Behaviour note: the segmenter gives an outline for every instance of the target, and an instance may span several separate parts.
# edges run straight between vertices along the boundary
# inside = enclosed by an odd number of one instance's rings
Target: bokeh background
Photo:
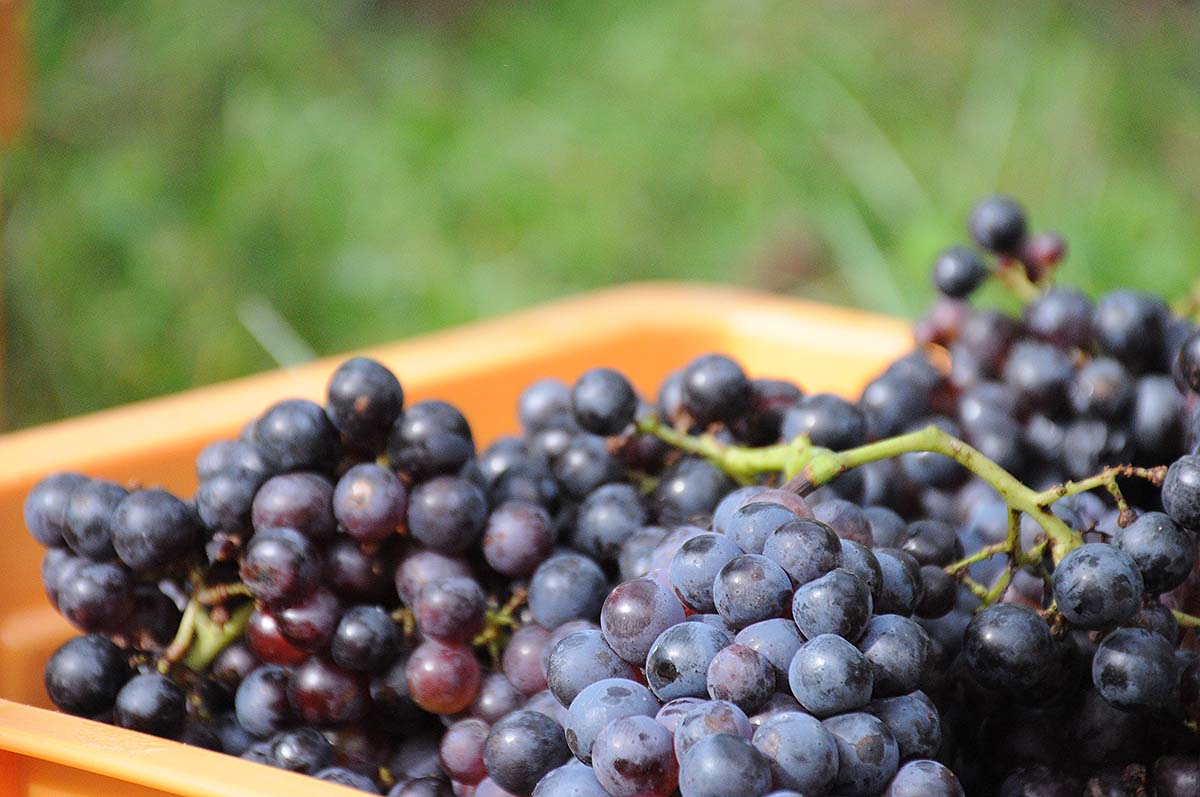
[[[1129,283],[1176,297],[1200,274],[1200,7],[1184,2],[1072,3],[796,2],[722,1],[499,3],[423,0],[245,2],[229,0],[27,0],[32,85],[24,133],[0,151],[5,326],[3,424],[13,428],[459,323],[611,283],[649,278],[721,281],[914,316],[931,297],[927,268],[939,247],[965,237],[963,219],[976,196],[999,188],[1025,201],[1035,227],[1060,229],[1072,245],[1062,276],[1094,292]]]

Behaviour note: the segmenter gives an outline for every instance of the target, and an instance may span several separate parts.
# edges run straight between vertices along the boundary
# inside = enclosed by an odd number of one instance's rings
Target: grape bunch
[[[361,789],[401,797],[711,797],[1123,795],[1194,797],[1200,793],[1200,582],[1200,338],[1187,308],[1129,289],[1092,299],[1052,281],[1067,245],[1056,233],[1031,233],[1021,206],[999,195],[979,202],[967,222],[974,246],[952,245],[934,259],[935,303],[914,329],[915,345],[850,400],[783,379],[750,377],[736,360],[715,352],[693,360],[643,397],[620,371],[597,366],[569,384],[548,377],[527,387],[516,406],[521,432],[478,449],[468,420],[452,405],[434,399],[407,404],[399,379],[378,362],[355,357],[332,374],[325,404],[286,399],[197,457],[198,488],[190,499],[65,472],[46,477],[27,497],[26,524],[46,550],[41,573],[50,601],[80,632],[46,663],[46,691],[60,710]],[[989,281],[1018,297],[1019,316],[970,302]]]

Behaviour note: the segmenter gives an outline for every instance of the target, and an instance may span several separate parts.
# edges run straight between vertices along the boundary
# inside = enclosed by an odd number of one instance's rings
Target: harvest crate
[[[233,437],[247,420],[281,397],[306,397],[322,402],[326,380],[345,355],[0,437],[0,510],[6,554],[0,596],[0,794],[71,797],[179,795],[189,797],[317,797],[351,792],[310,778],[51,711],[42,684],[42,669],[50,653],[73,632],[49,605],[39,580],[41,549],[24,529],[21,504],[35,481],[53,471],[69,469],[122,482],[161,485],[186,497],[195,489],[194,457],[204,445],[221,437]],[[596,364],[618,367],[648,396],[666,374],[704,351],[723,351],[739,359],[753,376],[790,376],[808,390],[852,393],[912,344],[906,322],[854,311],[720,287],[650,283],[610,289],[364,352],[394,369],[405,389],[407,402],[436,396],[456,403],[467,415],[480,445],[516,428],[516,402],[521,389],[538,377],[555,376],[569,381]]]

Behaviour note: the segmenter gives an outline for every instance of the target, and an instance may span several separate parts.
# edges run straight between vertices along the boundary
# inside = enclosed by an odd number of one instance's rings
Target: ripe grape
[[[338,482],[332,496],[332,511],[339,528],[357,542],[365,544],[380,542],[395,534],[405,523],[408,498],[407,490],[396,475],[390,470],[373,463],[362,463],[349,469]]]
[[[381,449],[389,429],[400,414],[404,400],[404,393],[400,383],[393,373],[379,362],[365,357],[355,357],[345,361],[333,372],[327,387],[327,414],[332,424],[345,440],[354,447],[373,453]]]
[[[701,534],[684,542],[672,558],[669,570],[672,585],[676,593],[686,606],[694,611],[703,612],[714,612],[713,583],[720,569],[731,560],[742,554],[741,549],[728,538],[718,534]]]
[[[796,623],[783,618],[773,618],[749,625],[739,631],[733,640],[738,644],[746,646],[760,653],[771,666],[775,679],[776,689],[786,691],[788,687],[788,671],[791,661],[803,640]]]
[[[754,500],[736,509],[727,523],[726,533],[743,552],[755,554],[761,554],[767,538],[775,531],[786,524],[801,519],[794,511],[777,503]],[[763,497],[754,495],[755,499]]]
[[[944,295],[955,298],[965,298],[975,291],[986,278],[988,273],[986,265],[978,253],[974,250],[964,246],[951,246],[940,253],[934,263],[933,270],[933,281],[936,288]]]
[[[484,760],[488,775],[497,785],[516,794],[527,795],[531,794],[541,778],[567,761],[571,753],[564,738],[562,728],[551,719],[536,711],[520,710],[509,714],[491,727],[484,748]]]
[[[773,693],[775,685],[774,673],[770,663],[754,649],[740,644],[731,644],[716,653],[708,667],[707,674],[708,695],[713,699],[732,702],[745,712],[753,713],[764,705]]]
[[[26,497],[23,507],[24,519],[26,526],[37,542],[45,547],[52,548],[64,545],[67,532],[67,509],[74,491],[88,481],[82,474],[69,472],[60,472],[51,474],[38,482]]]
[[[540,506],[524,501],[510,500],[496,507],[490,514],[482,539],[482,549],[485,559],[492,568],[503,575],[513,578],[531,575],[552,552],[555,540],[555,531],[549,514]]]
[[[1024,243],[1026,235],[1026,220],[1024,211],[1018,203],[1010,197],[1000,194],[994,194],[981,199],[971,210],[968,220],[968,229],[973,240],[980,246],[998,254],[1015,255]]]
[[[71,639],[56,650],[47,663],[44,676],[46,691],[54,705],[66,713],[88,717],[94,716],[111,709],[118,694],[131,675],[127,658],[116,645],[102,636],[91,634]]]
[[[805,793],[827,793],[832,789],[838,773],[838,753],[836,740],[818,719],[799,712],[785,712],[756,730],[753,737],[753,746],[767,758],[776,786]]]
[[[321,575],[321,560],[315,547],[306,537],[291,528],[275,528],[257,532],[247,545],[240,567],[240,577],[256,599],[268,605],[277,605],[296,600],[310,593],[317,585]]]
[[[803,585],[830,572],[841,564],[841,544],[839,538],[830,527],[817,520],[800,519],[783,524],[768,536],[763,547],[763,556],[773,561],[783,568],[794,584]]]
[[[723,797],[729,793],[753,797],[764,794],[770,789],[772,780],[771,770],[766,758],[746,739],[726,733],[715,733],[696,742],[681,760],[679,784],[682,797]]]
[[[427,637],[446,643],[467,643],[484,628],[486,600],[483,590],[475,579],[461,576],[452,576],[431,581],[421,589],[413,606],[414,615],[418,630]]]
[[[323,726],[351,722],[363,718],[369,711],[368,684],[362,675],[342,669],[324,658],[313,656],[298,666],[291,674],[287,689],[288,699],[297,716],[309,724]],[[431,688],[430,680],[421,680],[419,675],[417,680],[424,688]],[[449,680],[452,676],[441,672],[441,684]],[[416,697],[418,691],[410,682],[410,688]],[[410,658],[410,681],[414,680],[412,674],[412,661]]]
[[[484,746],[489,733],[490,725],[479,719],[469,718],[455,722],[449,727],[441,740],[439,747],[439,760],[448,775],[456,781],[473,786],[487,776],[487,770],[484,761]]]
[[[115,555],[112,540],[111,522],[116,508],[128,494],[126,490],[118,485],[101,480],[88,480],[76,486],[71,492],[67,506],[62,535],[64,541],[70,549],[78,555],[98,562],[108,560]]]
[[[416,481],[422,481],[435,476],[458,472],[475,452],[473,436],[467,420],[458,409],[446,402],[437,400],[425,400],[413,404],[398,417],[389,432],[387,442],[387,456],[392,467]]]
[[[965,797],[965,793],[958,779],[950,769],[934,760],[920,759],[910,761],[901,767],[884,792],[882,797]]]
[[[1127,622],[1136,614],[1143,592],[1142,577],[1133,559],[1125,552],[1116,547],[1100,543],[1089,543],[1073,550],[1065,556],[1054,571],[1053,580],[1054,597],[1059,609],[1068,621],[1081,628],[1095,629]]]
[[[572,620],[597,618],[606,596],[608,585],[604,573],[591,558],[572,552],[561,552],[553,555],[539,565],[530,582],[528,600],[530,610],[536,622],[545,628],[552,629]]]
[[[541,664],[550,633],[540,626],[531,624],[522,627],[514,633],[504,651],[502,659],[502,671],[510,682],[526,695],[531,695],[547,688],[547,681]]]
[[[328,470],[331,463],[335,462],[340,448],[337,432],[320,406],[310,401],[299,399],[288,399],[272,405],[254,424],[253,441],[265,461],[278,472],[297,470]]]
[[[710,664],[719,651],[732,641],[730,634],[705,623],[695,622],[681,622],[666,629],[654,641],[644,662],[646,682],[657,698],[666,701],[682,697],[703,697],[708,695],[708,674]]]
[[[596,629],[586,629],[571,632],[560,639],[549,652],[545,668],[548,689],[563,706],[568,706],[585,687],[597,681],[607,678],[635,678],[636,674],[633,666],[619,657],[606,643],[601,632]],[[654,684],[648,663],[647,668],[647,678],[653,690]]]
[[[382,607],[369,605],[358,605],[350,608],[341,616],[330,645],[330,655],[335,664],[346,669],[359,672],[374,673],[381,672],[389,666],[399,652],[401,637],[395,623]]]
[[[751,383],[739,364],[730,358],[719,354],[706,354],[690,362],[682,371],[680,377],[681,404],[694,422],[701,426],[706,426],[714,422],[732,420],[742,415],[748,407],[751,399]]]
[[[804,643],[794,656],[789,669],[789,683],[793,695],[807,711],[820,718],[864,708],[871,699],[873,684],[872,667],[861,651],[843,638],[830,634],[823,634]]]
[[[647,654],[660,633],[684,620],[684,611],[676,597],[664,587],[650,578],[641,578],[616,586],[605,600],[601,612],[601,629],[608,644],[619,656],[632,664],[639,665],[645,662]]]
[[[646,513],[637,490],[629,484],[605,484],[590,493],[580,507],[576,522],[574,543],[581,551],[602,561],[611,561],[616,559],[622,544],[645,524]]]
[[[574,418],[581,428],[593,434],[607,436],[619,434],[633,421],[637,406],[637,397],[628,380],[619,372],[609,368],[593,368],[580,376],[571,391],[571,402]]]
[[[842,714],[823,720],[824,727],[834,736],[838,750],[838,772],[835,788],[838,792],[850,795],[865,795],[880,792],[898,771],[899,753],[896,741],[889,730],[878,718],[866,713],[859,712]]]
[[[909,693],[916,689],[925,670],[930,653],[930,639],[920,625],[906,617],[888,614],[883,614],[871,618],[856,646],[862,651],[873,672],[875,696],[884,697]]]
[[[458,554],[478,543],[488,512],[487,500],[482,490],[469,480],[456,476],[438,476],[417,486],[411,494],[407,509],[407,526],[414,538],[431,549],[448,554]]]
[[[113,721],[118,726],[170,739],[177,738],[182,732],[186,715],[185,692],[170,679],[158,673],[146,673],[133,676],[117,693],[114,706]]]
[[[812,639],[822,634],[835,634],[853,642],[861,636],[872,615],[873,605],[871,594],[868,588],[858,576],[848,570],[838,568],[799,587],[794,594],[791,606],[795,624],[806,638]]]
[[[674,752],[672,734],[651,717],[635,715],[614,720],[602,730],[593,743],[593,770],[597,779],[613,797],[668,797],[676,788],[678,777],[678,767]]]
[[[730,561],[720,570],[714,582],[713,592],[715,605],[720,616],[731,626],[739,629],[759,621],[780,616],[785,612],[792,595],[791,581],[786,571],[778,564],[764,556],[745,554]]]
[[[482,678],[479,664],[471,650],[460,645],[448,645],[433,641],[425,641],[414,650],[406,665],[406,676],[409,693],[416,704],[426,711],[441,714],[454,714],[469,707],[477,695]]]
[[[593,744],[598,734],[613,720],[638,715],[654,717],[661,706],[648,689],[635,681],[619,678],[608,678],[593,683],[580,692],[571,703],[565,728],[566,741],[574,755],[585,764],[590,764]]]
[[[908,694],[872,700],[866,707],[865,711],[879,718],[888,728],[897,741],[901,760],[935,757],[941,748],[942,740],[941,724],[937,708],[923,691],[915,691]]]
[[[984,686],[1017,696],[1035,688],[1042,680],[1053,657],[1053,640],[1046,622],[1030,609],[1013,604],[997,604],[984,609],[972,619],[964,634],[964,651],[966,662],[975,678]]]
[[[1178,697],[1179,669],[1174,657],[1173,646],[1160,635],[1140,628],[1120,628],[1110,634],[1100,643],[1092,663],[1093,683],[1104,699],[1114,706],[1128,711],[1137,710],[1162,711]]]

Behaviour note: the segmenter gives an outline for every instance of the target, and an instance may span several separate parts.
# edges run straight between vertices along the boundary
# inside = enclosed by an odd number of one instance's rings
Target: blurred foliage
[[[804,3],[673,0],[659,3],[239,2],[219,0],[32,1],[34,105],[29,132],[3,155],[7,425],[19,426],[271,367],[275,363],[249,330],[262,307],[286,320],[304,343],[283,349],[329,353],[405,336],[621,280],[680,278],[739,283],[912,315],[929,299],[928,265],[938,247],[963,237],[963,219],[974,198],[998,187],[1026,201],[1036,226],[1064,231],[1073,247],[1063,276],[1096,292],[1127,282],[1171,296],[1184,292],[1200,266],[1200,10],[1186,3]]]

